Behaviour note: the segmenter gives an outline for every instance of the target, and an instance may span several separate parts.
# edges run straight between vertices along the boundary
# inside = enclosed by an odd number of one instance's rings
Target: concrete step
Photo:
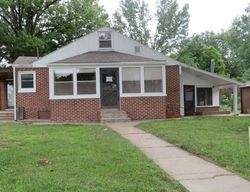
[[[3,121],[14,120],[14,113],[11,111],[0,111],[0,120]]]
[[[119,122],[125,122],[130,121],[130,119],[125,111],[124,111],[117,109],[104,109],[102,110],[101,111],[101,121],[102,123]]]
[[[101,123],[105,123],[120,122],[127,122],[132,120],[129,118],[102,118],[101,121]]]
[[[102,113],[101,116],[103,118],[128,118],[127,114],[114,114],[108,113],[110,114]]]

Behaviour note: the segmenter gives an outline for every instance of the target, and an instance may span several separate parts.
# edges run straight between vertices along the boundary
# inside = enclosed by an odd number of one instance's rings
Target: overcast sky
[[[189,8],[190,18],[190,26],[189,24],[190,35],[197,33],[203,32],[207,30],[211,30],[217,32],[221,31],[223,29],[227,29],[230,25],[235,17],[243,14],[245,9],[250,2],[250,0],[178,0],[180,6],[182,6],[186,3],[189,3],[190,9]],[[115,11],[118,6],[120,0],[99,0],[101,4],[107,9],[110,15]],[[156,7],[155,4],[158,0],[145,0],[149,6],[151,14],[155,14]]]

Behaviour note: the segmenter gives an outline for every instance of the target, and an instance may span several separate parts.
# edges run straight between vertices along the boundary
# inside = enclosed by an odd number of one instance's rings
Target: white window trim
[[[36,92],[36,75],[35,71],[19,71],[18,74],[18,93],[32,93]],[[33,76],[33,83],[34,87],[32,88],[22,88],[21,85],[21,75],[23,75],[24,74],[32,74]]]
[[[57,67],[49,68],[49,99],[53,100],[62,99],[83,99],[96,98],[100,98],[100,92],[99,71],[99,67],[91,67],[87,66],[85,67]],[[54,70],[57,69],[73,69],[73,95],[54,95]],[[77,94],[77,69],[88,69],[91,68],[95,69],[96,75],[96,94]]]
[[[124,66],[120,67],[120,97],[148,97],[167,96],[166,89],[166,73],[165,66],[160,65],[151,65],[147,66]],[[126,68],[127,67],[132,68],[130,67],[140,68],[140,73],[141,77],[140,82],[141,80],[141,93],[123,93],[122,80],[122,68]],[[148,93],[150,92],[145,92],[144,81],[144,67],[162,67],[162,92],[156,92]]]
[[[112,31],[98,31],[97,35],[98,33],[98,39],[97,37],[98,41],[98,49],[103,51],[107,50],[108,51],[113,49],[113,36]],[[111,34],[111,47],[100,47],[100,43],[99,34],[103,32],[110,32]]]

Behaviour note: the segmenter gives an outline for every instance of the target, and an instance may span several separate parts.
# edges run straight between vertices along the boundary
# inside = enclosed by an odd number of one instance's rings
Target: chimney
[[[214,73],[215,69],[215,60],[213,59],[211,59],[211,67],[210,65],[211,69],[211,73]]]

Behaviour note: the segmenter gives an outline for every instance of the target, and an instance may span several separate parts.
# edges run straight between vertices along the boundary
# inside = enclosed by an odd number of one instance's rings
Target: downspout
[[[16,112],[17,114],[16,101],[16,69],[17,68],[13,67],[13,76],[14,90],[14,118],[15,122],[17,119],[17,115]]]

